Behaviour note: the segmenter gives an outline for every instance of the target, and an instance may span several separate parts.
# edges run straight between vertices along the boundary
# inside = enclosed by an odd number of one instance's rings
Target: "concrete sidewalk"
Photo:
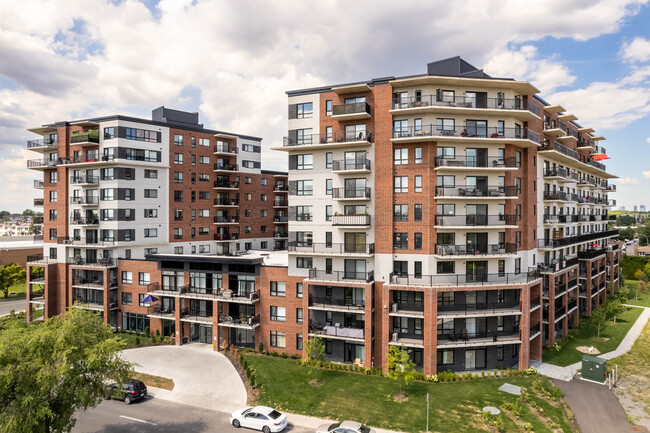
[[[644,310],[619,345],[616,350],[603,354],[597,356],[609,360],[617,357],[629,352],[650,318],[650,308],[643,307],[627,304],[623,304],[628,307],[641,308]],[[536,368],[539,374],[558,380],[565,381],[570,381],[582,366],[580,361],[565,367],[558,366],[537,361],[531,361],[530,365]]]

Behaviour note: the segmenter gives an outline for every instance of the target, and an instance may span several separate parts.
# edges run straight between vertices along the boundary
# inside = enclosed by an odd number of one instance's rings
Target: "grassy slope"
[[[637,305],[650,308],[650,288],[644,294],[639,292],[638,300],[635,300],[633,296],[631,300],[630,298],[626,303],[632,305]],[[638,287],[639,282],[635,280],[626,280],[625,286],[629,288],[631,293],[636,291]]]
[[[407,389],[409,396],[408,402],[396,403],[391,397],[400,389],[396,382],[388,378],[326,370],[322,371],[323,385],[319,387],[309,386],[310,377],[307,369],[294,360],[252,355],[247,355],[248,364],[256,370],[257,383],[261,383],[259,403],[296,413],[332,419],[350,419],[366,423],[372,426],[409,432],[424,432],[426,424],[426,393],[431,393],[429,431],[445,431],[482,432],[488,429],[480,413],[484,406],[503,408],[504,403],[517,401],[517,397],[497,390],[504,382],[530,388],[534,380],[548,381],[544,378],[534,377],[513,377],[505,379],[489,379],[450,383],[438,383],[412,382]],[[549,404],[545,409],[550,418],[561,426],[563,431],[570,432],[571,428],[562,410]],[[531,424],[536,432],[550,431],[530,409],[522,412],[522,420]],[[505,432],[515,432],[522,431],[510,418],[504,417]]]
[[[26,295],[26,283],[20,283],[12,286],[9,290],[9,297],[5,298],[3,293],[0,292],[0,302],[3,300],[20,299],[24,299]]]
[[[638,318],[643,309],[635,308],[628,308],[625,312],[617,316],[616,324],[614,324],[611,317],[604,329],[601,330],[600,335],[601,339],[596,339],[597,331],[595,326],[592,326],[590,318],[580,318],[581,324],[580,329],[575,332],[575,339],[564,344],[560,352],[545,351],[543,355],[543,361],[549,363],[561,366],[567,366],[577,362],[581,361],[583,354],[575,349],[579,346],[593,346],[598,349],[601,353],[606,353],[616,349],[631,327]]]

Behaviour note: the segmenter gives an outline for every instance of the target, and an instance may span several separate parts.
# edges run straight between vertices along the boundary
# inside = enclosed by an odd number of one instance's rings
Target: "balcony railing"
[[[218,153],[237,154],[238,152],[238,148],[233,146],[234,147],[227,146],[218,145],[214,146],[214,153]]]
[[[69,221],[71,225],[98,225],[99,223],[99,219],[97,218],[73,218]]]
[[[371,164],[370,160],[366,159],[365,161],[345,160],[341,160],[333,161],[332,165],[333,171],[343,171],[366,170],[371,170]]]
[[[528,104],[527,101],[519,98],[512,99],[498,98],[479,98],[464,96],[447,96],[433,94],[429,95],[424,95],[408,97],[401,97],[393,100],[392,109],[399,109],[418,108],[432,106],[450,107],[483,109],[500,110],[528,110],[539,116],[539,108],[533,104]]]
[[[363,188],[332,188],[332,197],[335,199],[355,199],[353,198],[362,199],[366,199],[371,198],[371,187],[367,187]]]
[[[330,243],[312,243],[308,245],[306,244],[295,242],[288,242],[288,252],[313,253],[344,254],[345,253],[350,254],[354,253],[361,254],[374,254],[374,243],[364,244]]]
[[[44,181],[38,180],[34,180],[34,186],[32,186],[36,189],[44,189]]]
[[[438,129],[436,125],[430,125],[414,126],[397,128],[393,128],[392,139],[407,138],[444,137],[479,138],[506,139],[525,139],[536,140],[535,144],[541,144],[538,140],[539,135],[534,136],[530,134],[528,129],[524,128],[479,127],[459,127],[442,129]]]
[[[214,188],[226,188],[235,189],[239,188],[239,182],[233,182],[220,179],[214,181],[214,185],[213,183]]]
[[[332,226],[369,226],[371,223],[371,219],[370,215],[332,215]]]
[[[400,274],[391,273],[390,278],[391,284],[411,286],[438,287],[454,287],[460,285],[477,285],[492,284],[496,285],[511,284],[525,284],[540,278],[540,274],[535,270],[521,273],[503,273],[489,274],[485,273],[471,274],[452,274],[422,275]]]
[[[499,337],[509,337],[515,335],[519,335],[519,328],[514,327],[505,329],[502,331],[487,331],[468,332],[465,328],[459,332],[456,330],[446,330],[442,332],[438,332],[438,341],[444,340],[448,340],[452,342],[460,341],[461,342],[468,342],[473,339],[479,339],[492,338],[496,341],[499,341]]]
[[[90,130],[85,133],[79,133],[77,134],[73,133],[70,138],[70,143],[72,144],[89,142],[90,143],[99,143],[99,130]]]
[[[273,188],[274,192],[288,192],[289,190],[289,189],[288,185],[280,185],[276,184]]]
[[[566,156],[570,157],[579,161],[597,168],[603,171],[607,170],[606,169],[605,165],[596,161],[589,157],[584,156],[573,150],[556,142],[548,142],[543,144],[539,151],[556,151]]]
[[[58,160],[50,160],[46,158],[43,158],[39,159],[27,160],[27,168],[37,168],[41,167],[46,168],[53,168],[57,167],[58,163],[59,163]]]
[[[365,113],[369,115],[370,113],[370,107],[368,103],[364,102],[357,103],[350,103],[338,105],[333,105],[333,116],[340,116]]]
[[[273,206],[276,207],[288,207],[288,201],[286,200],[276,200],[273,202]]]
[[[284,137],[283,146],[284,147],[307,145],[330,144],[352,142],[371,142],[371,132],[351,132],[349,133],[340,133],[328,135],[312,134],[296,137]]]
[[[227,241],[238,240],[239,238],[239,233],[226,234],[222,233],[218,233],[214,234],[214,240],[221,241]]]
[[[67,263],[80,266],[86,266],[109,267],[113,267],[117,266],[117,259],[111,258],[102,258],[86,259],[78,257],[70,257]]]
[[[348,323],[352,326],[343,326],[343,327],[311,323],[309,327],[309,332],[326,337],[334,337],[364,339],[364,322],[358,322],[356,323]]]
[[[74,197],[70,197],[70,202],[71,204],[92,205],[98,205],[99,201],[99,197],[97,196],[87,196],[85,197],[81,196],[77,197],[73,196]]]
[[[328,306],[332,306],[345,309],[354,310],[365,309],[365,301],[362,299],[358,300],[352,299],[340,299],[329,297],[319,297],[309,295],[309,306],[321,305]]]
[[[567,268],[578,264],[578,256],[570,258],[562,259],[553,259],[547,264],[542,263],[538,263],[537,267],[540,273],[553,273],[558,272]]]
[[[436,186],[436,196],[441,197],[441,196],[446,197],[516,197],[518,193],[516,186],[494,186],[478,187],[474,185],[457,185],[452,187],[442,186]]]
[[[215,163],[214,166],[214,170],[229,171],[238,171],[238,165],[225,164],[221,163]]]
[[[601,248],[599,249],[589,249],[582,251],[578,252],[578,259],[585,260],[592,259],[602,255],[606,254],[606,250],[605,248]]]
[[[240,326],[253,327],[260,323],[260,314],[252,316],[238,318],[234,318],[230,316],[219,316],[218,323],[224,325],[231,325]]]
[[[90,238],[71,236],[65,237],[57,237],[57,244],[72,245],[82,245],[105,246],[111,246],[115,244],[115,238],[106,238],[102,239],[98,238]]]
[[[515,157],[504,158],[497,156],[464,156],[460,155],[454,158],[436,157],[435,160],[435,167],[451,167],[455,168],[458,167],[481,168],[506,168],[504,167],[513,168],[518,167],[522,164],[518,163]]]
[[[553,239],[538,239],[538,248],[557,248],[588,241],[595,240],[618,235],[618,230],[606,230],[608,231],[594,232],[596,233],[585,234],[563,238]]]
[[[507,302],[499,302],[464,304],[459,304],[438,302],[437,307],[438,312],[447,312],[464,313],[475,312],[496,313],[502,310],[515,308],[520,306],[520,300],[512,300]]]
[[[57,146],[57,142],[58,141],[47,138],[43,138],[45,139],[31,140],[27,141],[27,149],[40,148],[44,147],[49,148],[56,148]]]
[[[289,221],[289,217],[287,216],[274,216],[273,218],[273,222],[276,223],[281,224],[286,223]],[[311,220],[310,218],[309,220]]]
[[[312,268],[309,271],[309,279],[316,280],[339,281],[348,281],[352,280],[370,282],[374,281],[374,271],[366,272],[344,271],[331,271]]]
[[[42,198],[34,198],[33,200],[34,206],[44,206],[44,199]]]
[[[543,219],[545,223],[566,223],[577,222],[581,219],[579,215],[573,215],[555,214],[557,215],[544,214]]]
[[[233,216],[229,217],[221,216],[214,216],[214,223],[218,223],[216,224],[223,223],[221,224],[228,223],[238,223],[239,221],[239,216]]]
[[[71,176],[70,179],[70,183],[73,184],[92,184],[94,185],[99,183],[99,177],[97,176],[90,176],[86,175],[88,176]]]
[[[517,250],[516,244],[512,243],[506,243],[504,244],[488,244],[466,245],[436,245],[436,254],[441,256],[470,255],[474,256],[477,255],[487,255],[494,254],[492,255],[505,254],[515,254]]]
[[[454,216],[436,215],[435,218],[435,225],[440,226],[490,226],[513,225],[517,225],[517,215],[458,215]]]
[[[214,201],[214,205],[217,206],[238,206],[239,204],[239,200],[237,199],[219,198],[215,198]]]

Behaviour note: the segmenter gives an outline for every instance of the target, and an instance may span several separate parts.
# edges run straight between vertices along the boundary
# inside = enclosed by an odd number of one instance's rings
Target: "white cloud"
[[[650,144],[650,138],[649,136],[646,140],[646,143]]]
[[[645,178],[649,178],[650,180],[650,171],[643,171],[642,174]]]
[[[625,61],[630,62],[647,62],[650,58],[650,40],[645,39],[637,36],[631,42],[623,44],[622,51],[622,55]]]
[[[620,185],[630,185],[639,184],[639,182],[637,179],[629,177],[626,177],[622,178],[616,179],[613,181]]]

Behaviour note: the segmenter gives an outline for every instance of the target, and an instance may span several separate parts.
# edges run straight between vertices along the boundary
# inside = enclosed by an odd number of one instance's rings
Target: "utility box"
[[[584,355],[582,359],[582,377],[583,379],[595,381],[600,383],[604,383],[606,379],[607,367],[607,361],[606,359],[588,355]]]

